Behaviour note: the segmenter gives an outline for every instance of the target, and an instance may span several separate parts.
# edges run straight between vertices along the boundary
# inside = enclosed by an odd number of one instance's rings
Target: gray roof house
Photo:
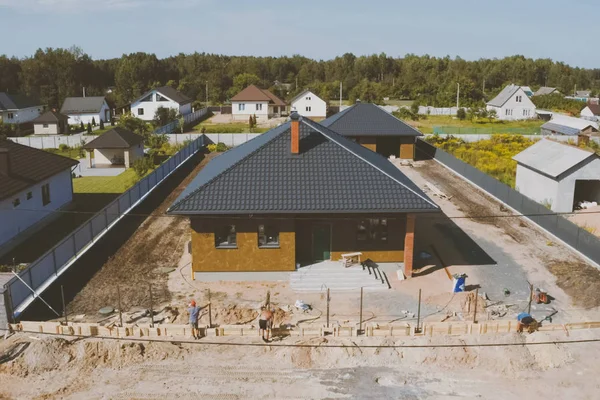
[[[117,165],[121,165],[128,169],[138,159],[144,157],[143,137],[120,127],[116,127],[111,129],[84,145],[83,147],[87,152],[87,158],[88,168],[94,168],[111,167]],[[91,156],[92,151],[94,154],[93,162]]]
[[[516,189],[526,196],[539,203],[547,206],[556,212],[570,212],[579,207],[580,203],[584,201],[593,201],[600,202],[600,159],[595,153],[572,146],[544,139],[535,144],[513,157],[517,164]]]
[[[359,252],[376,262],[404,262],[409,276],[412,271],[414,220],[422,213],[439,213],[439,208],[421,189],[385,158],[324,126],[293,113],[292,120],[218,156],[206,165],[168,209],[168,214],[190,216],[192,223],[193,271],[240,271],[295,270],[297,262],[312,262],[341,259],[343,253]],[[262,235],[266,230],[272,244],[270,253],[262,251]]]
[[[4,92],[0,92],[0,119],[4,123],[12,123],[19,124],[31,121],[39,116],[43,110],[44,107],[39,100],[37,100],[32,97],[21,94],[11,94]]]
[[[547,95],[551,94],[560,93],[556,88],[552,87],[540,87],[534,94],[534,96]]]
[[[510,84],[505,87],[499,94],[487,103],[486,108],[488,112],[492,111],[496,113],[496,117],[500,120],[519,120],[536,118],[536,107],[521,86]]]
[[[107,122],[111,120],[111,112],[104,96],[93,96],[91,97],[69,97],[65,99],[61,108],[60,113],[68,116],[70,124],[100,123],[100,121]]]
[[[349,138],[386,157],[392,156],[407,159],[414,159],[416,138],[423,135],[419,131],[375,104],[365,103],[356,103],[350,107],[322,121],[322,125],[341,135]]]
[[[552,135],[565,135],[569,136],[588,135],[588,136],[598,132],[598,123],[593,121],[580,118],[561,116],[557,116],[541,126],[541,134],[545,136]]]

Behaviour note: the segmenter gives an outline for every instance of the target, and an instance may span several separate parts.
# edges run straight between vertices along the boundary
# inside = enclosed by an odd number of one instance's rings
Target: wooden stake
[[[531,314],[531,308],[533,296],[533,286],[534,285],[530,284],[530,293],[528,305],[528,314]]]
[[[61,295],[62,299],[63,313],[65,320],[65,325],[68,325],[68,319],[66,305],[65,303],[64,290],[63,286],[61,284]]]
[[[122,310],[121,302],[120,289],[119,285],[117,285],[117,291],[118,303],[119,313],[120,327],[123,327]]]
[[[327,307],[326,322],[326,326],[329,327],[329,323],[330,307],[330,290],[331,289],[327,288]]]
[[[478,296],[478,289],[477,287],[475,295],[474,308],[473,323],[476,323],[477,308]]]
[[[360,300],[360,307],[359,326],[359,331],[363,332],[362,331],[363,312],[363,287],[361,287]]]
[[[151,322],[150,326],[152,327],[154,326],[153,311],[153,301],[152,290],[152,286],[150,282],[149,284],[150,303],[150,312]]]
[[[417,321],[416,332],[420,332],[420,320],[421,302],[421,289],[419,289],[418,304],[418,312]]]
[[[211,297],[211,293],[209,288],[208,291],[208,304],[209,322],[209,328],[212,328],[212,322]]]

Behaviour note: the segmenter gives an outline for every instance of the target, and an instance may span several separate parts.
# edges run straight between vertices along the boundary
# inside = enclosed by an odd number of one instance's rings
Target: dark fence
[[[223,114],[232,114],[232,106],[211,106],[207,108],[212,112],[217,112]]]
[[[565,242],[596,263],[600,264],[600,239],[562,216],[553,212],[544,206],[525,196],[503,183],[482,172],[476,168],[458,159],[450,154],[419,139],[417,145],[417,153],[418,159],[433,158],[463,177],[476,185],[481,189],[516,210],[541,227]]]
[[[185,127],[192,125],[198,122],[210,115],[211,111],[207,108],[205,108],[183,116],[184,122]],[[153,132],[156,134],[165,134],[178,133],[176,132],[180,127],[180,122],[181,121],[177,120],[158,128]]]
[[[142,179],[66,237],[42,256],[29,265],[18,275],[26,284],[37,292],[45,289],[63,272],[102,235],[112,228],[119,219],[137,205],[146,195],[163,181],[166,177],[180,166],[204,145],[204,137],[200,136],[173,156],[168,159],[150,174]],[[7,313],[9,320],[20,307],[24,308],[34,299],[30,289],[19,279],[14,276],[4,287]]]

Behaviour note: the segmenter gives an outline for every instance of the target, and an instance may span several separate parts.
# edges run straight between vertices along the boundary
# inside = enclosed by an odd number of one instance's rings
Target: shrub
[[[81,121],[80,126],[81,131],[84,131],[85,129],[84,123],[82,122]]]
[[[465,120],[466,118],[466,112],[464,108],[459,108],[457,111],[457,118],[460,120]]]
[[[65,151],[69,150],[71,148],[66,144],[60,144],[59,146],[59,150],[64,152]]]
[[[207,147],[208,151],[211,152],[216,152],[217,146],[216,144],[209,144]]]
[[[100,120],[99,127],[101,130],[105,129],[104,121],[102,120]]]
[[[92,128],[91,123],[88,123],[87,126],[87,134],[92,134]]]
[[[216,151],[219,152],[224,152],[228,150],[229,148],[228,146],[221,142],[219,142],[216,146]]]
[[[93,127],[97,126],[96,125],[96,122],[94,116],[92,119],[92,123],[91,121]]]
[[[153,162],[152,157],[144,157],[139,159],[135,160],[132,166],[137,176],[140,178],[144,177],[148,171],[152,168],[153,168]]]

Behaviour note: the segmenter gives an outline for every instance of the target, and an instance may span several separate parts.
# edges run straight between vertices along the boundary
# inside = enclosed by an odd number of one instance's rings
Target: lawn
[[[79,149],[70,148],[65,150],[53,149],[43,149],[46,151],[51,153],[78,160],[85,157],[86,156],[82,157],[78,156],[80,155]]]
[[[251,132],[248,126],[248,123],[241,122],[233,123],[218,123],[216,124],[208,122],[202,122],[195,126],[194,125],[193,131],[198,132],[202,132],[203,127],[205,129],[204,133],[262,133],[267,132],[270,128],[253,128]]]
[[[403,100],[391,99],[389,100],[384,100],[384,104],[387,105],[397,106],[400,107],[405,106],[410,107],[414,101],[412,100]]]
[[[540,131],[540,127],[545,122],[542,120],[498,121],[498,120],[491,122],[487,119],[479,121],[462,120],[448,116],[428,116],[418,121],[405,121],[415,127],[424,133],[433,133],[435,127],[440,126],[452,128],[445,130],[449,133],[456,134],[495,133],[505,133],[532,134]]]
[[[73,185],[74,193],[123,193],[131,187],[138,181],[138,177],[133,169],[129,168],[124,172],[117,176],[95,176],[75,178],[73,180]]]

